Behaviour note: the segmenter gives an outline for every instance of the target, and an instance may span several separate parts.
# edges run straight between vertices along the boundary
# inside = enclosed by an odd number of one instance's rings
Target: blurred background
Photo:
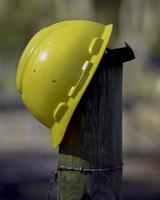
[[[125,41],[133,48],[137,59],[124,65],[124,71],[123,94],[124,98],[123,113],[123,139],[124,169],[124,179],[123,200],[156,200],[160,199],[160,141],[159,137],[160,133],[160,28],[159,24],[160,10],[160,1],[158,0],[97,0],[24,0],[0,0],[0,106],[0,200],[44,200],[46,193],[48,183],[50,179],[50,172],[56,167],[58,150],[54,152],[50,147],[50,131],[42,125],[25,109],[15,88],[16,67],[21,54],[26,45],[30,39],[37,31],[46,26],[63,20],[76,19],[87,19],[106,24],[110,23],[114,23],[114,30],[108,47],[113,48],[124,46]],[[56,189],[55,184],[52,192],[55,197]]]

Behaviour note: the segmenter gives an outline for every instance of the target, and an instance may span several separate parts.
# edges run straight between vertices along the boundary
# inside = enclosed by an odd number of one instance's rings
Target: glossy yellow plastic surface
[[[112,24],[106,26],[104,25],[89,21],[81,20],[75,20],[73,21],[66,21],[58,23],[43,29],[36,34],[31,40],[24,51],[20,60],[17,71],[17,80],[16,78],[17,89],[21,95],[23,101],[28,110],[42,123],[51,129],[51,144],[53,148],[57,147],[63,139],[66,129],[74,111],[83,94],[92,78],[96,70],[108,43],[112,30]]]

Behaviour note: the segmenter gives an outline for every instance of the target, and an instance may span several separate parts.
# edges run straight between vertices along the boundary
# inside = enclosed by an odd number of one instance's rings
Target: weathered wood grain
[[[65,135],[65,137],[59,149],[59,165],[63,165],[75,167],[96,168],[104,168],[122,163],[122,65],[116,66],[106,66],[103,60],[102,60],[92,80],[78,106],[71,120]],[[112,171],[112,174],[102,173],[97,173],[86,175],[76,172],[61,171],[58,175],[58,200],[80,200],[84,193],[88,193],[91,196],[83,199],[100,200],[115,200],[121,198],[122,180],[122,170]]]

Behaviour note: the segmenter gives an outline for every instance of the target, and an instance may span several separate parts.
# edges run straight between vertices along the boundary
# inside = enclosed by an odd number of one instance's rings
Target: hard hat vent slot
[[[90,46],[89,47],[89,53],[92,54],[98,54],[100,50],[103,43],[103,39],[101,38],[94,38],[92,41]]]
[[[59,122],[65,113],[67,111],[68,107],[67,103],[63,102],[62,102],[60,103],[59,103],[54,112],[53,116],[56,122]]]
[[[87,61],[86,60],[82,68],[82,72],[80,76],[80,77],[75,85],[71,87],[70,92],[69,90],[68,96],[74,98],[77,94],[78,92],[84,84],[89,75],[89,72],[93,64],[91,62]]]

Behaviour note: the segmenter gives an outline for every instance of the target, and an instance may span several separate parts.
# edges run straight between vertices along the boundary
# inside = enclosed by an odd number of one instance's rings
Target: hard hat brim
[[[61,123],[55,122],[51,128],[51,144],[52,148],[56,148],[61,142],[65,134],[65,132],[72,116],[80,100],[83,95],[93,76],[98,66],[106,48],[108,44],[112,31],[113,26],[114,25],[110,24],[105,27],[103,34],[101,38],[103,41],[101,48],[97,55],[93,55],[90,60],[91,63],[93,63],[93,65],[88,77],[86,81],[83,86],[78,93],[75,98],[70,98],[68,102],[67,101],[68,107],[67,111],[64,115],[60,122]]]

